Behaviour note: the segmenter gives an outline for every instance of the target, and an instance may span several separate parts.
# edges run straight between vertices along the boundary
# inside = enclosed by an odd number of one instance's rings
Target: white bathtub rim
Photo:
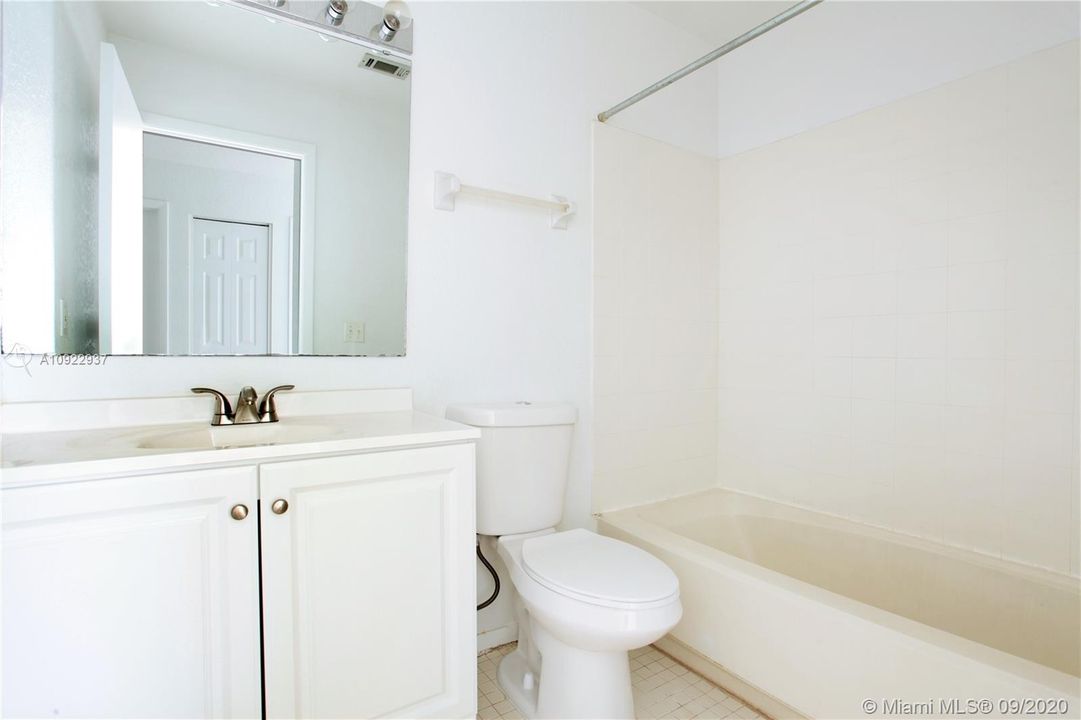
[[[816,527],[848,532],[857,527],[860,534],[887,542],[946,556],[951,558],[1020,576],[1026,579],[1076,592],[1081,581],[1081,577],[1041,566],[1032,565],[1010,558],[992,555],[978,550],[949,544],[822,511],[815,508],[790,503],[757,494],[725,487],[716,487],[682,495],[670,497],[648,504],[595,513],[597,518],[608,517],[618,514],[639,515],[643,509],[655,509],[659,506],[687,501],[691,498],[721,495],[729,496],[740,501],[775,507],[786,513],[790,512],[801,516],[800,520]],[[728,515],[756,515],[751,512],[739,512]],[[648,520],[643,520],[654,525],[658,524]],[[769,518],[777,515],[761,515]]]
[[[1081,701],[1081,679],[1066,673],[1008,653],[845,596],[742,559],[674,532],[656,524],[639,518],[633,509],[600,514],[598,520],[660,546],[671,548],[693,560],[725,573],[737,573],[762,584],[791,592],[817,604],[840,609],[861,621],[885,627],[902,635],[912,642],[946,651],[960,662],[975,662],[1048,688],[1077,702]]]

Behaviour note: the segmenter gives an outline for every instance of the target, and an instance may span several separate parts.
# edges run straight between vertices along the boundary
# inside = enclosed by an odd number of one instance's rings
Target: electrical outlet
[[[361,343],[365,342],[365,323],[361,321],[346,321],[344,324],[343,341],[349,343]]]

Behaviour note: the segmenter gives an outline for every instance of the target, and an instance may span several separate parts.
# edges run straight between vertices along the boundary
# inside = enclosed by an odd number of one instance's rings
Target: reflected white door
[[[269,298],[269,260],[270,226],[201,219],[192,220],[191,312],[192,354],[266,354],[268,350]]]
[[[118,354],[141,354],[143,350],[143,264],[142,260],[143,184],[143,121],[114,45],[101,43],[99,126],[99,352]]]

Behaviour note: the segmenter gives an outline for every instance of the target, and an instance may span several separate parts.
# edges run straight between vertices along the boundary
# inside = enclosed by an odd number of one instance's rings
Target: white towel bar
[[[455,199],[457,195],[464,195],[495,200],[549,210],[550,214],[550,226],[554,229],[566,229],[568,218],[576,213],[576,204],[561,196],[553,195],[550,200],[526,196],[462,184],[456,175],[438,171],[435,173],[434,194],[434,208],[442,210],[453,211],[455,207]]]

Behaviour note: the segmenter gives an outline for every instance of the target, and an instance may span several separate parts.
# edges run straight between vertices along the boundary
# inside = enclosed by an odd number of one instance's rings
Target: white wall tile
[[[1049,306],[1007,310],[1005,316],[1005,356],[1012,359],[1033,359],[1068,360],[1073,358],[1078,335],[1076,312],[1073,306]]]
[[[1078,498],[1081,414],[1078,404],[1078,263],[1081,232],[1078,42],[1074,42],[721,162],[721,281],[742,290],[721,298],[721,339],[721,483],[968,548],[1078,574],[1081,562]],[[795,198],[781,215],[772,199],[782,195]],[[794,286],[811,282],[810,303]],[[786,255],[784,247],[795,242],[802,252]]]
[[[814,350],[817,355],[831,357],[850,357],[852,353],[852,331],[853,319],[845,317],[846,318],[824,318],[816,319],[814,323]]]
[[[894,442],[895,436],[894,404],[887,400],[859,399],[851,399],[851,434],[860,441],[885,444]]]
[[[942,358],[899,358],[896,367],[896,399],[901,402],[943,404],[946,398],[946,360]]]
[[[760,323],[739,322],[750,311],[802,319],[810,343],[811,292],[809,279],[801,293],[795,282],[766,295],[757,288],[720,287],[722,254],[719,237],[717,161],[638,135],[604,125],[594,130],[594,233],[619,236],[620,252],[594,252],[594,448],[593,509],[597,511],[645,503],[710,487],[716,482],[718,447],[718,384],[759,383],[768,376],[761,365],[727,351],[721,364],[720,323],[739,325],[725,345],[741,347],[732,337],[746,338],[763,348],[771,338]],[[776,349],[785,349],[780,331],[771,336]],[[782,338],[800,337],[798,326]]]
[[[815,366],[813,391],[822,395],[829,396],[850,397],[852,392],[852,358],[818,358]]]
[[[1001,408],[986,408],[950,406],[946,408],[946,447],[948,451],[961,452],[1001,458],[1004,435],[1004,415]]]
[[[920,313],[943,312],[947,309],[947,270],[944,266],[934,268],[916,269],[899,272],[897,279],[898,299],[897,312],[902,313]]]
[[[897,351],[897,318],[891,314],[882,316],[858,317],[852,319],[852,356],[866,358],[890,358],[895,356]]]
[[[892,400],[894,396],[894,388],[896,372],[896,361],[891,358],[853,358],[852,363],[852,398]]]
[[[1069,467],[1073,463],[1074,436],[1072,418],[1067,414],[1055,413],[1009,412],[1004,414],[1004,429],[1003,454],[1006,459],[1030,463],[1042,463],[1065,467]]]
[[[947,402],[952,405],[983,407],[997,407],[1003,405],[1005,382],[1005,362],[1000,360],[963,358],[949,358],[947,366]]]
[[[996,310],[1005,308],[1005,278],[1006,274],[1005,261],[951,265],[949,269],[948,288],[948,306],[950,310]]]
[[[910,226],[904,226],[885,231],[895,239],[896,269],[905,270],[933,267],[944,267],[947,263],[947,254],[948,222],[937,222]]]
[[[1005,353],[1005,311],[993,311],[948,312],[948,353],[950,358],[1003,358]]]
[[[1039,360],[1008,360],[1005,365],[1005,395],[1007,406],[1013,410],[1069,413],[1074,409],[1077,367],[1074,363],[1065,361]]]
[[[1010,309],[1039,307],[1068,306],[1076,299],[1078,284],[1078,268],[1076,260],[1071,256],[1044,256],[1009,260],[1006,267],[1006,293]]]
[[[924,313],[911,315],[903,314],[897,317],[898,335],[898,358],[945,358],[947,353],[947,315],[943,313]]]
[[[1058,570],[1064,570],[1069,564],[1071,509],[1071,483],[1068,467],[1008,461],[1004,465],[1003,487],[1007,489],[1010,512],[1005,516],[1007,521],[1002,542],[1002,552],[1005,557]]]
[[[849,278],[851,297],[850,315],[891,315],[897,312],[898,291],[897,286],[897,276],[893,273],[882,273],[878,274],[860,275]]]
[[[1006,212],[1000,211],[956,219],[949,223],[948,258],[951,265],[971,263],[978,263],[1005,260],[1008,234]]]

